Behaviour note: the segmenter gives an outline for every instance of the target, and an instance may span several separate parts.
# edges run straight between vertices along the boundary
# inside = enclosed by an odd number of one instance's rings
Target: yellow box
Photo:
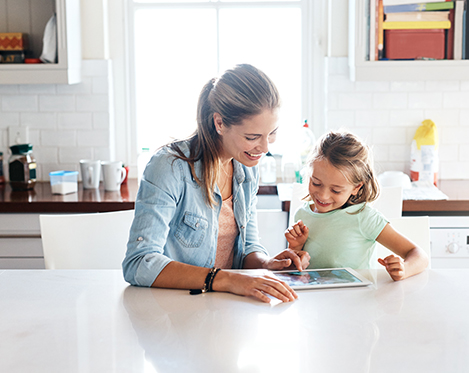
[[[23,33],[0,33],[0,51],[10,51],[15,50],[17,51],[26,50],[28,46],[27,34]]]

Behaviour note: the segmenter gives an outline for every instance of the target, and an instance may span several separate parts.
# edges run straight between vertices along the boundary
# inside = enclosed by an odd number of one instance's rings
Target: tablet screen
[[[306,270],[301,272],[297,271],[283,271],[275,272],[275,276],[288,283],[291,287],[295,289],[319,287],[333,287],[356,286],[370,285],[369,281],[363,278],[357,273],[347,268],[339,268],[337,269],[322,269]]]

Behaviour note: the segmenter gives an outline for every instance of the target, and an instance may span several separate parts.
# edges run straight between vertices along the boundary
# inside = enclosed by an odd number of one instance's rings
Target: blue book
[[[403,12],[424,11],[445,10],[454,9],[454,1],[445,1],[447,2],[423,3],[406,4],[398,5],[394,5],[384,6],[384,13],[399,13]]]

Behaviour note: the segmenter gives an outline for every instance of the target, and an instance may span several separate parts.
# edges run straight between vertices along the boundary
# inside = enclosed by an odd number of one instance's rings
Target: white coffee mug
[[[95,189],[99,188],[100,177],[101,169],[101,162],[98,160],[88,160],[84,159],[80,161],[80,166],[83,184],[83,189]]]
[[[121,161],[104,161],[101,162],[103,173],[104,189],[108,191],[119,191],[122,183],[126,175],[126,171]]]

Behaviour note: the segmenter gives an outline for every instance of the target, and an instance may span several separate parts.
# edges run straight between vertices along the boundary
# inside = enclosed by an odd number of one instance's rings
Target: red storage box
[[[413,59],[420,58],[445,59],[445,29],[395,29],[393,30],[385,30],[385,37],[384,41],[385,53],[385,57],[389,59]]]
[[[26,33],[0,33],[0,50],[5,51],[19,51],[26,50],[28,46],[28,41]]]

